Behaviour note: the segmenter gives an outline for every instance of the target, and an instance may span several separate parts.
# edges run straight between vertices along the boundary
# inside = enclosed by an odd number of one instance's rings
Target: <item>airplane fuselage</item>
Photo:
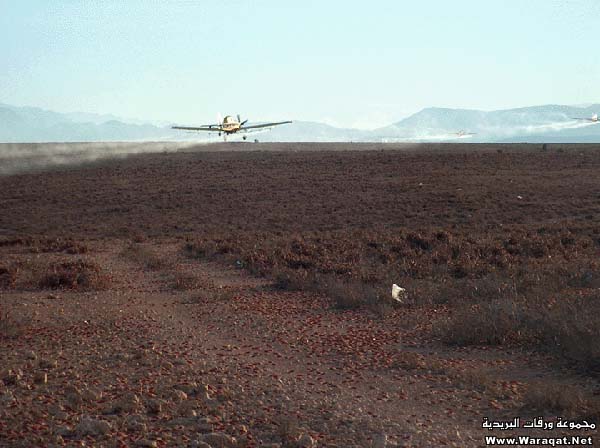
[[[221,125],[222,132],[229,134],[235,133],[241,129],[241,123],[231,116],[226,116],[223,120],[222,124]]]

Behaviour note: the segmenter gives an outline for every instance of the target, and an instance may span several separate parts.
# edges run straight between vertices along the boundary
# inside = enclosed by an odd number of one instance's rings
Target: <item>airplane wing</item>
[[[245,130],[258,129],[271,127],[279,125],[288,124],[292,123],[292,121],[284,121],[280,122],[277,122],[260,124],[256,125],[245,126],[241,127],[241,130]]]
[[[172,125],[172,129],[188,130],[195,131],[204,131],[221,132],[222,130],[220,125],[204,125],[206,126],[195,127],[173,126]]]

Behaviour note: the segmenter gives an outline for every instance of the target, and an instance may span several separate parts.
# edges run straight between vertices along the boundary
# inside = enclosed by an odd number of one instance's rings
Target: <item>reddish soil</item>
[[[378,145],[323,146],[336,151],[301,151],[317,147],[306,145],[259,145],[268,151],[196,152],[144,155],[0,178],[0,360],[0,446],[192,446],[281,447],[485,446],[485,435],[533,434],[531,430],[492,432],[482,429],[482,418],[512,420],[515,416],[582,419],[595,414],[592,402],[555,409],[533,408],[527,394],[533,384],[556,383],[583,394],[587,401],[600,394],[597,374],[552,353],[524,344],[451,346],[443,343],[434,331],[437,321],[453,314],[456,301],[427,300],[425,282],[461,289],[492,274],[508,279],[519,270],[563,269],[569,280],[583,266],[595,273],[600,227],[600,148],[584,146],[546,152],[528,146],[423,146],[418,150],[380,150]],[[366,308],[339,310],[325,292],[281,290],[274,287],[273,276],[281,267],[295,272],[335,274],[343,281],[396,282],[419,289],[419,301],[378,312]],[[593,295],[596,285],[570,283],[560,293]],[[580,430],[567,433],[597,438],[597,432]],[[207,253],[190,257],[189,246]],[[491,257],[481,249],[498,247]],[[461,250],[453,259],[453,245]]]

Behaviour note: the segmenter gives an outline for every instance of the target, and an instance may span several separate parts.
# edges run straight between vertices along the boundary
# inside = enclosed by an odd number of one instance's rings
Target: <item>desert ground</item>
[[[199,146],[173,144],[113,152],[101,144],[79,146],[12,145],[0,153],[0,447],[34,446],[303,448],[486,447],[486,436],[591,437],[597,445],[597,429],[484,429],[483,421],[533,420],[600,423],[600,145],[513,145],[273,144],[231,143]],[[393,282],[407,289],[401,303],[390,299]]]

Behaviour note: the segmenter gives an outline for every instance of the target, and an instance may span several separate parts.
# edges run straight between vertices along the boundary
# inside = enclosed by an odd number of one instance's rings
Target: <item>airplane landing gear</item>
[[[244,141],[247,139],[247,136],[244,136],[242,137]]]

